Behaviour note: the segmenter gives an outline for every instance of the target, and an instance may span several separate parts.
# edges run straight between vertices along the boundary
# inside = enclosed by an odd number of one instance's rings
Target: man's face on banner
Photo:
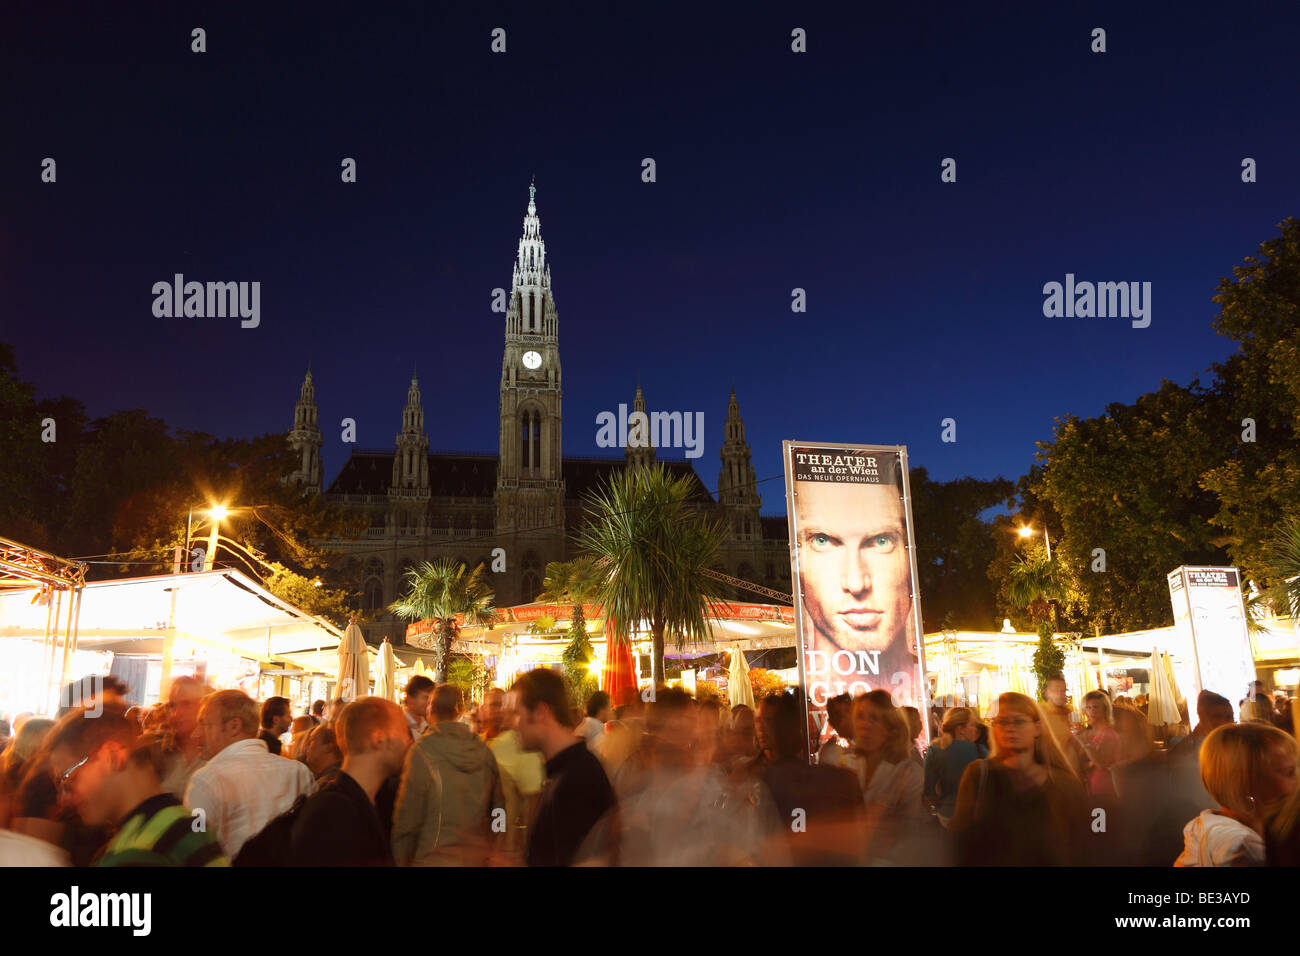
[[[903,501],[894,484],[859,484],[803,481],[796,484],[804,606],[821,637],[844,650],[886,650],[894,640],[902,640],[911,610],[910,565],[908,557]]]

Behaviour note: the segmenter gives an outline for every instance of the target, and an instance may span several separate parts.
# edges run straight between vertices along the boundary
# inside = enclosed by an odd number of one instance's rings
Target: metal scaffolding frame
[[[85,586],[86,564],[68,560],[0,536],[0,587],[10,593],[14,590],[35,590],[31,603],[46,605],[47,611],[43,640],[42,687],[48,713],[55,713],[60,703],[58,696],[62,687],[67,686],[71,655],[76,649],[82,595]],[[59,663],[60,631],[62,635],[62,657]]]

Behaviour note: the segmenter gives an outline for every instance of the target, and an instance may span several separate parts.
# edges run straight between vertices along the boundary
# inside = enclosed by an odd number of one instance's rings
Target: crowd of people
[[[772,694],[752,710],[666,688],[618,707],[601,691],[575,709],[563,678],[540,668],[468,705],[459,686],[414,677],[399,704],[377,697],[317,702],[297,718],[283,696],[257,702],[239,690],[213,690],[191,676],[172,679],[165,700],[147,710],[127,705],[127,688],[113,678],[87,678],[55,721],[21,714],[0,753],[0,865],[364,866],[801,865],[1251,866],[1300,863],[1300,795],[1291,700],[1269,701],[1258,684],[1237,709],[1216,693],[1200,693],[1194,724],[1158,735],[1146,716],[1146,702],[1093,691],[1072,708],[1063,678],[1048,679],[1041,703],[1017,692],[1000,695],[991,721],[970,707],[933,708],[929,735],[916,708],[898,708],[885,690],[828,701],[826,734],[816,734],[799,693]]]

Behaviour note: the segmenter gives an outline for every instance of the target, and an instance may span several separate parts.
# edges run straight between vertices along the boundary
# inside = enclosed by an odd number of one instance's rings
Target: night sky
[[[495,452],[504,316],[490,311],[493,288],[508,288],[532,176],[559,309],[566,455],[597,455],[595,414],[631,400],[639,374],[651,410],[705,412],[706,443],[696,470],[715,488],[728,390],[734,379],[759,479],[781,475],[780,440],[904,443],[934,477],[1022,475],[1058,415],[1093,415],[1171,380],[1185,383],[1232,350],[1211,328],[1213,286],[1297,209],[1300,160],[1295,49],[1300,10],[1268,3],[1196,6],[1032,5],[994,15],[978,3],[911,11],[798,4],[304,4],[7,4],[0,27],[0,334],[41,396],[76,395],[93,415],[141,406],[178,427],[240,437],[287,429],[309,359],[317,386],[327,483],[347,459],[339,419],[356,418],[359,447],[392,449],[413,364],[418,365],[431,448]],[[180,272],[193,281],[261,281],[261,327],[243,330],[237,318],[154,318],[152,286]],[[1070,272],[1080,280],[1152,282],[1153,320],[1044,318],[1042,286]],[[780,480],[761,484],[765,513],[784,513]],[[1258,160],[1258,183],[1241,183],[1242,157]],[[358,183],[340,182],[342,158],[358,160]],[[207,53],[189,52],[193,27],[207,29]],[[507,53],[490,53],[492,28],[507,29]],[[958,182],[940,183],[942,158],[956,158]],[[807,289],[808,313],[791,313],[792,288]],[[41,160],[56,158],[58,183],[41,183]],[[793,28],[807,29],[807,54],[790,52]],[[1106,28],[1108,53],[1089,51],[1095,26]],[[943,418],[957,419],[957,443],[939,441]],[[657,160],[657,183],[641,182],[642,158]]]

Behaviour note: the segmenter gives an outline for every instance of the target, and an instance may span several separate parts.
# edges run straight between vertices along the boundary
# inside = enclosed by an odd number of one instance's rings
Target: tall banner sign
[[[1170,573],[1168,578],[1176,632],[1181,640],[1184,660],[1189,661],[1192,681],[1191,693],[1184,694],[1192,710],[1200,690],[1208,690],[1227,698],[1237,713],[1241,700],[1248,695],[1256,673],[1237,568],[1183,566]]]
[[[815,443],[787,440],[783,444],[800,679],[809,712],[822,741],[830,737],[825,702],[838,694],[856,695],[879,689],[888,691],[897,707],[914,706],[926,715],[925,669],[907,457],[906,447]]]

